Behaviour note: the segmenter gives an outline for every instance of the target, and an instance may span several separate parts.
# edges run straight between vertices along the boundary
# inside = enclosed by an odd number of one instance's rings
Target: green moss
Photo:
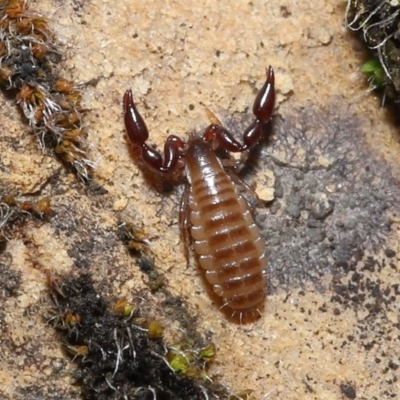
[[[384,71],[380,62],[378,58],[373,58],[369,60],[361,67],[361,71],[367,76],[370,83],[371,90],[372,89],[378,89],[382,87],[384,83]]]

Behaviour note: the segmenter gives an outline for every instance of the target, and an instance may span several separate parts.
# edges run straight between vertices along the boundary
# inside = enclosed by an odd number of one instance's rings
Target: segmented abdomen
[[[216,294],[224,299],[224,304],[235,311],[248,312],[256,309],[264,299],[265,293],[265,286],[264,271],[266,266],[265,245],[244,199],[238,194],[232,181],[221,167],[217,171],[210,172],[207,177],[198,177],[192,180],[189,204],[191,211],[190,218],[192,226],[191,233],[194,240],[194,247],[199,256],[199,264],[205,271],[206,278],[212,286]]]

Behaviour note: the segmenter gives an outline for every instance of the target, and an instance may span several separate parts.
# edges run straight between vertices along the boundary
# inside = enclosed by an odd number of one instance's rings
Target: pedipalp
[[[146,141],[149,136],[148,129],[143,119],[138,111],[134,102],[131,90],[127,90],[124,95],[123,99],[124,111],[124,121],[128,137],[132,145],[141,149],[141,156],[143,161],[150,167],[162,173],[169,173],[174,171],[178,166],[178,162],[182,154],[182,150],[185,145],[184,141],[175,135],[169,135],[164,145],[164,160],[159,152],[146,144]]]
[[[275,93],[274,84],[275,82],[273,69],[270,65],[266,72],[266,80],[256,97],[253,106],[253,114],[255,115],[256,119],[245,131],[243,135],[243,144],[239,143],[227,129],[220,125],[214,123],[208,126],[203,134],[203,138],[207,141],[211,142],[216,140],[222,148],[230,152],[243,152],[248,150],[258,143],[264,132],[264,127],[271,120],[275,102]]]

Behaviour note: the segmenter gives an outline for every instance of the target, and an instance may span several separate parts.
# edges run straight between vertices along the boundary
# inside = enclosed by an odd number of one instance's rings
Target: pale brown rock
[[[96,164],[93,181],[108,192],[104,195],[94,194],[55,159],[41,152],[10,98],[0,97],[2,114],[0,190],[21,197],[36,194],[52,196],[53,215],[46,221],[31,220],[16,230],[0,255],[0,261],[23,278],[16,294],[0,291],[0,392],[4,398],[25,399],[78,398],[79,387],[72,386],[74,365],[62,352],[56,333],[44,320],[51,303],[46,288],[47,274],[91,272],[105,298],[132,296],[142,291],[150,297],[148,308],[167,326],[166,337],[171,344],[177,341],[176,322],[163,315],[161,295],[151,295],[146,286],[147,279],[116,235],[119,222],[127,221],[146,230],[152,255],[172,294],[183,298],[189,313],[198,315],[197,330],[211,336],[218,350],[210,375],[236,392],[251,387],[255,399],[342,399],[340,384],[352,384],[363,399],[385,398],[385,393],[399,393],[395,364],[399,366],[399,296],[392,285],[399,284],[398,255],[387,259],[384,249],[391,248],[398,254],[398,203],[387,200],[387,209],[365,208],[366,221],[380,212],[391,230],[371,225],[381,237],[364,246],[358,266],[365,264],[369,255],[387,266],[362,269],[361,280],[365,286],[348,295],[365,294],[365,300],[349,300],[338,289],[338,279],[347,289],[355,273],[336,266],[332,257],[326,270],[316,269],[316,279],[298,277],[282,282],[279,267],[272,262],[270,287],[262,317],[253,324],[239,326],[228,321],[210,299],[193,259],[188,269],[179,237],[178,216],[180,189],[165,194],[150,186],[131,157],[124,135],[121,102],[124,91],[130,87],[151,133],[150,142],[161,148],[168,133],[186,136],[207,126],[205,106],[223,118],[251,109],[255,89],[262,85],[266,66],[273,65],[277,78],[277,118],[292,132],[310,122],[313,139],[332,130],[333,123],[322,129],[328,113],[340,132],[351,129],[344,123],[360,120],[354,139],[345,135],[347,155],[354,151],[353,181],[343,172],[342,181],[326,182],[326,194],[344,196],[355,187],[365,188],[355,172],[382,164],[388,169],[369,183],[371,197],[397,192],[394,176],[398,176],[399,134],[358,72],[365,55],[355,49],[360,44],[343,28],[344,3],[333,1],[243,1],[201,1],[186,3],[160,1],[101,0],[64,2],[42,0],[33,4],[43,15],[49,16],[60,40],[65,57],[63,70],[66,78],[84,82],[99,77],[98,85],[83,89],[88,131],[88,155]],[[293,140],[288,130],[288,146],[263,144],[263,154],[300,171],[317,140],[312,139],[310,149]],[[318,216],[319,208],[299,206],[299,218],[292,203],[289,210],[288,192],[285,188],[280,206],[281,222],[297,220],[304,227],[310,212]],[[331,150],[316,146],[320,150],[310,167],[328,172],[334,163]],[[268,241],[268,222],[274,210],[263,208],[259,222]],[[333,213],[320,216],[328,230],[340,217],[336,202]],[[374,291],[365,289],[367,279],[379,288]],[[264,158],[258,168],[268,168]],[[310,252],[310,264],[318,258]],[[282,139],[284,127],[275,138]],[[302,108],[312,114],[304,117]],[[56,173],[56,179],[44,185]],[[329,237],[320,241],[329,244]]]

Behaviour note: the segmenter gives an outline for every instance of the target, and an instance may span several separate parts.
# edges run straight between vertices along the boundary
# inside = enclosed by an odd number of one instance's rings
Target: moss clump
[[[22,113],[29,123],[42,149],[52,149],[59,158],[73,166],[81,177],[87,179],[94,165],[87,157],[85,147],[85,131],[82,124],[82,97],[80,87],[72,82],[60,76],[55,68],[61,59],[56,38],[49,25],[48,21],[34,10],[30,9],[27,0],[0,0],[0,87],[14,94]]]
[[[147,323],[145,318],[133,307],[129,316],[119,312],[108,304],[94,288],[90,276],[83,275],[62,280],[49,279],[50,292],[55,305],[52,316],[48,319],[61,334],[64,349],[77,365],[75,376],[82,388],[83,399],[121,399],[194,400],[208,398],[228,398],[227,390],[212,383],[207,379],[202,379],[207,363],[211,358],[211,346],[203,355],[203,359],[199,357],[196,364],[193,360],[188,361],[185,371],[178,371],[168,355],[173,351],[163,342],[161,325],[155,321]],[[179,352],[183,357],[195,353],[186,349]]]
[[[40,198],[37,200],[22,200],[11,195],[5,195],[0,198],[0,244],[6,242],[13,234],[18,227],[25,222],[28,217],[32,216],[42,220],[48,217],[52,213],[51,204],[51,198],[47,196]]]
[[[378,0],[348,0],[346,12],[346,23],[349,28],[360,33],[362,38],[365,42],[372,53],[373,59],[369,61],[364,65],[363,69],[369,78],[373,77],[371,82],[373,88],[383,88],[386,96],[396,102],[400,101],[400,42],[399,38],[400,8],[400,3],[394,1]]]

